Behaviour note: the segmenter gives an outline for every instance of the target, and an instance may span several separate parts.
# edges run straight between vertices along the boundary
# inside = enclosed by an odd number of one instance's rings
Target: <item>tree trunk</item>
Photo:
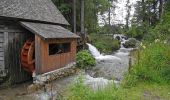
[[[75,34],[77,29],[76,25],[77,21],[75,20],[77,20],[76,15],[76,0],[73,0],[73,31]]]
[[[111,7],[109,7],[109,26],[111,26]]]
[[[142,0],[142,9],[143,17],[142,15],[143,19],[142,17],[143,22],[145,22],[145,2],[146,1]]]
[[[85,16],[84,14],[84,10],[85,8],[84,7],[85,3],[84,5],[85,1],[83,0],[81,0],[81,31],[83,42],[82,40],[83,44],[83,49],[85,49],[85,45],[86,41],[84,40],[86,39],[85,35],[86,37],[85,33],[84,20],[85,19],[84,16]]]
[[[85,30],[84,27],[84,0],[81,0],[81,32],[83,35]]]
[[[159,6],[159,19],[161,20],[163,13],[163,0],[159,0],[160,5]]]
[[[127,10],[126,21],[126,29],[128,30],[129,29],[129,25],[130,15],[131,6],[129,5],[130,1],[131,0],[127,0],[126,6]]]

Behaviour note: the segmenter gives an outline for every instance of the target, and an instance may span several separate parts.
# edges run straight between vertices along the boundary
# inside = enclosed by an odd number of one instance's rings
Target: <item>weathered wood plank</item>
[[[0,52],[4,51],[4,49],[2,48],[0,48]]]
[[[35,70],[36,74],[40,74],[41,66],[41,59],[42,61],[41,56],[42,56],[41,53],[41,44],[40,46],[41,42],[40,43],[41,39],[36,35],[35,36]]]
[[[0,43],[3,43],[4,42],[4,38],[0,38]]]
[[[30,75],[25,71],[22,68],[20,62],[20,57],[21,49],[25,42],[31,35],[31,34],[27,33],[29,32],[25,30],[23,31],[22,29],[20,30],[16,28],[15,29],[15,24],[11,23],[12,24],[6,25],[9,23],[5,23],[5,27],[4,29],[0,29],[1,30],[5,32],[0,32],[0,65],[2,70],[6,70],[5,69],[10,73],[11,82],[12,84],[15,83],[22,82],[27,80],[30,79]],[[9,25],[14,25],[11,27],[9,27]],[[8,30],[10,31],[7,31]]]
[[[6,58],[5,63],[6,65],[4,66],[8,67],[9,71],[12,74],[10,75],[14,75],[15,76],[11,76],[11,80],[12,78],[11,82],[14,83],[22,82],[27,80],[30,79],[30,75],[25,71],[22,69],[20,61],[20,57],[21,49],[23,46],[25,42],[29,37],[30,34],[27,34],[27,30],[24,34],[24,32],[20,33],[10,33],[6,32],[5,38],[6,38],[7,38],[8,41],[5,40],[6,43],[4,43],[8,45],[5,45],[6,49],[7,49],[7,53],[5,50],[6,54],[5,52]]]
[[[4,65],[4,61],[0,61],[0,66],[5,66]],[[0,68],[1,69],[3,67]]]
[[[4,36],[4,35],[1,31],[0,33],[0,38],[3,38]]]
[[[1,57],[0,55],[0,61],[4,61],[4,57]]]
[[[0,68],[1,70],[5,70],[5,68],[4,61],[0,61]]]
[[[0,57],[4,57],[4,52],[0,52]]]
[[[2,43],[0,43],[0,48],[3,48],[4,44]]]

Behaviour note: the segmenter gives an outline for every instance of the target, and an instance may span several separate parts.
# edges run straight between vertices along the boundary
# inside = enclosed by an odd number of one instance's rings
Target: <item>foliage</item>
[[[128,88],[122,88],[118,91],[120,91],[120,94],[121,92],[123,96],[126,97],[124,100],[157,100],[159,98],[161,100],[169,100],[170,96],[169,93],[168,95],[170,89],[170,85],[168,84],[161,85],[159,84],[151,83],[153,84],[149,83],[141,82],[142,83],[138,83],[136,86]]]
[[[95,66],[96,63],[94,58],[93,57],[87,50],[83,50],[83,51],[78,52],[76,58],[76,66],[80,68],[88,68],[94,66]]]
[[[149,27],[147,23],[142,23],[142,24],[138,26],[136,23],[132,23],[132,25],[129,29],[129,30],[124,33],[129,37],[138,38],[136,39],[141,40],[145,34],[148,34]]]
[[[144,39],[148,41],[152,41],[156,39],[161,39],[162,40],[166,39],[167,36],[170,35],[170,27],[169,29],[170,25],[170,24],[167,24],[163,23],[165,24],[160,24],[156,25],[156,27],[150,29],[148,35],[147,33],[144,37]]]
[[[120,48],[120,44],[118,40],[116,38],[116,40],[112,38],[112,35],[108,36],[100,34],[90,34],[91,40],[92,38],[92,43],[100,52],[105,53],[112,53],[114,49],[115,50],[118,50]]]
[[[111,25],[107,24],[102,27],[99,27],[98,29],[98,33],[103,34],[122,34],[123,33],[122,30],[121,25]]]
[[[124,84],[128,85],[126,86],[131,86],[136,84],[138,82],[146,82],[163,83],[169,83],[170,81],[170,72],[169,74],[170,68],[170,52],[169,54],[170,49],[169,45],[166,44],[162,42],[158,42],[161,40],[156,40],[155,43],[147,44],[146,49],[145,49],[141,51],[140,52],[139,58],[139,62],[134,65],[130,71],[129,74],[126,75],[126,78]]]
[[[97,27],[99,26],[98,23],[98,15],[99,13],[102,14],[106,11],[108,10],[111,5],[108,0],[85,0],[85,26],[88,30],[88,33],[95,32],[97,32]]]
[[[62,5],[57,8],[61,11],[61,12],[65,14],[69,14],[71,6],[70,8],[70,5],[66,4],[60,4]]]
[[[98,23],[98,14],[102,14],[106,11],[108,10],[111,5],[111,3],[107,0],[84,0],[85,2],[85,28],[87,28],[88,33],[95,32],[97,32],[97,27],[99,26]],[[72,17],[69,16],[72,16],[72,5],[73,7],[72,1],[68,0],[52,0],[54,3],[62,13],[69,22],[70,23],[72,23]],[[76,17],[77,15],[77,31],[80,31],[80,25],[81,27],[80,21],[81,21],[80,17],[81,9],[80,10],[81,6],[81,0],[77,0],[76,3],[77,13]]]
[[[155,84],[153,84],[142,82],[133,87],[127,88],[121,87],[117,87],[113,84],[109,84],[106,88],[102,89],[96,90],[95,91],[91,89],[91,88],[84,84],[83,79],[83,77],[79,77],[77,81],[76,79],[76,82],[70,86],[67,92],[68,92],[66,96],[65,95],[66,100],[154,100],[158,98],[165,100],[168,100],[170,97],[169,92],[170,88],[169,84],[163,85],[153,83]]]

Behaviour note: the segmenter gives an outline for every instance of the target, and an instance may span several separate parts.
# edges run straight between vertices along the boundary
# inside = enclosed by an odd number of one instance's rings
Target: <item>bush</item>
[[[117,39],[113,39],[113,37],[112,36],[108,36],[100,34],[90,34],[91,40],[92,38],[92,43],[100,52],[108,54],[113,52],[114,50],[118,50],[120,48],[120,44],[118,40]]]
[[[83,50],[83,51],[78,52],[76,58],[76,66],[80,68],[85,68],[85,69],[90,67],[95,66],[96,63],[94,58],[93,57],[87,50]]]
[[[129,74],[126,75],[125,82],[126,85],[135,85],[137,81],[138,82],[143,81],[147,82],[164,83],[169,83],[170,81],[170,55],[169,50],[170,52],[170,46],[167,45],[162,42],[157,42],[155,43],[149,44],[144,50],[140,51],[139,62],[134,65],[130,71]]]
[[[154,41],[155,39],[159,39],[163,40],[166,39],[169,34],[170,36],[170,29],[169,31],[170,24],[164,24],[166,23],[161,24],[161,23],[157,25],[153,28],[150,28],[148,34],[145,34],[144,36],[144,40],[150,41]]]

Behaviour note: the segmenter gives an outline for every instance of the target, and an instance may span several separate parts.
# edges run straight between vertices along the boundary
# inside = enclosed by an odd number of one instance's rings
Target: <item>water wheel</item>
[[[34,39],[30,38],[32,39],[28,39],[25,43],[22,49],[21,54],[21,62],[22,68],[31,74],[35,71],[35,43]]]

